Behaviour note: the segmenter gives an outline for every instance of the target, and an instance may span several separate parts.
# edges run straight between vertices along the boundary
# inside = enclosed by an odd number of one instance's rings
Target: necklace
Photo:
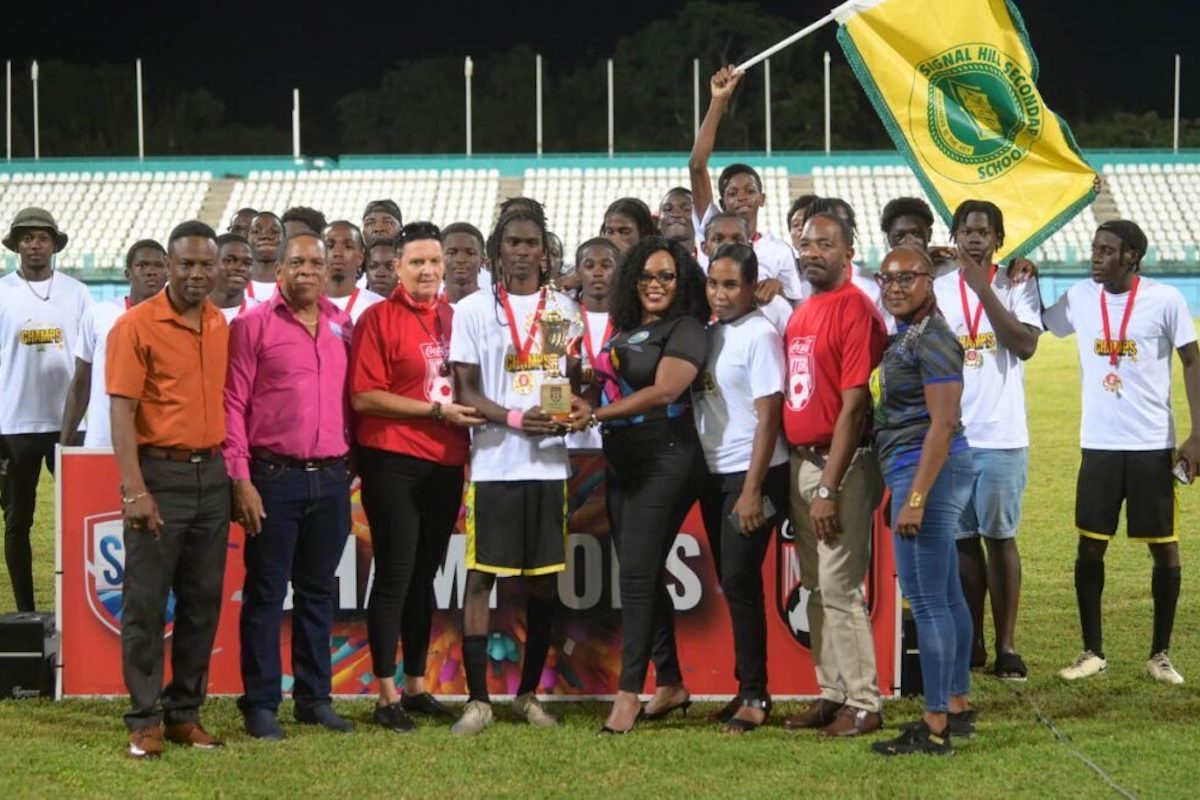
[[[47,291],[45,296],[40,295],[32,286],[32,282],[25,277],[24,271],[20,269],[19,273],[21,278],[30,291],[35,297],[43,302],[49,302],[52,290],[54,278],[56,273],[52,269],[48,284]]]

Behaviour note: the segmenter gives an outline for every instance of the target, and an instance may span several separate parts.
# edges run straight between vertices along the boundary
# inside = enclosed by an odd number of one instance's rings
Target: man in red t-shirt
[[[882,498],[883,482],[876,456],[869,443],[870,375],[882,358],[888,334],[874,303],[850,281],[854,236],[847,223],[830,213],[817,213],[806,220],[799,244],[799,264],[816,293],[794,310],[786,329],[787,387],[783,418],[786,437],[791,447],[791,517],[798,551],[801,583],[810,593],[807,609],[814,662],[822,696],[806,710],[786,720],[788,729],[817,728],[826,736],[857,736],[882,727],[872,634],[862,588],[870,556],[873,515]]]

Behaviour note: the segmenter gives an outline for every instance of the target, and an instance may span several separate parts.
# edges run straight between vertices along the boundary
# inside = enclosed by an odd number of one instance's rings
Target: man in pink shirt
[[[351,418],[347,389],[351,320],[324,296],[327,269],[325,244],[319,235],[305,231],[288,238],[281,252],[280,290],[269,300],[236,318],[231,326],[225,402],[227,431],[224,453],[233,488],[234,519],[246,529],[244,599],[240,618],[241,668],[245,694],[238,700],[249,735],[274,742],[285,737],[275,715],[281,698],[280,624],[288,580],[293,582],[292,659],[296,721],[347,733],[352,726],[333,711],[331,704],[330,634],[334,609],[335,572],[350,529],[349,453]]]

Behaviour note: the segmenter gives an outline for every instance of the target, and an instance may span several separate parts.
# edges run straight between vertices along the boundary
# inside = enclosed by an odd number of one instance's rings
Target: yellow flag
[[[965,199],[983,199],[995,203],[1003,211],[1006,235],[996,260],[1024,254],[1041,244],[1095,198],[1093,168],[1085,162],[1066,123],[1047,108],[1037,88],[1038,66],[1023,21],[1014,4],[1005,0],[851,0],[834,9],[843,50],[895,144],[908,161],[943,219],[949,224],[954,209]]]

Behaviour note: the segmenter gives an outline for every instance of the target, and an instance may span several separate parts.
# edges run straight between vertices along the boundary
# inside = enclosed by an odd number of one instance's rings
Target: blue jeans
[[[902,592],[910,603],[917,629],[924,688],[924,707],[928,713],[946,713],[949,707],[949,697],[968,694],[970,686],[969,665],[972,645],[973,623],[962,591],[955,542],[963,510],[970,498],[974,481],[970,451],[964,451],[947,459],[928,494],[920,531],[915,537],[894,536],[895,559]],[[916,464],[898,468],[885,477],[892,494],[891,520],[895,521],[907,500],[916,468]]]
[[[298,709],[330,702],[331,684],[330,640],[335,601],[335,574],[351,525],[350,477],[344,463],[313,471],[278,466],[255,460],[251,461],[251,480],[262,498],[265,515],[259,535],[245,537],[245,579],[240,619],[241,669],[245,695],[238,701],[241,710],[260,709],[275,711],[282,700],[282,676],[280,630],[288,580],[293,583],[292,642],[292,666],[295,677],[293,693]]]

